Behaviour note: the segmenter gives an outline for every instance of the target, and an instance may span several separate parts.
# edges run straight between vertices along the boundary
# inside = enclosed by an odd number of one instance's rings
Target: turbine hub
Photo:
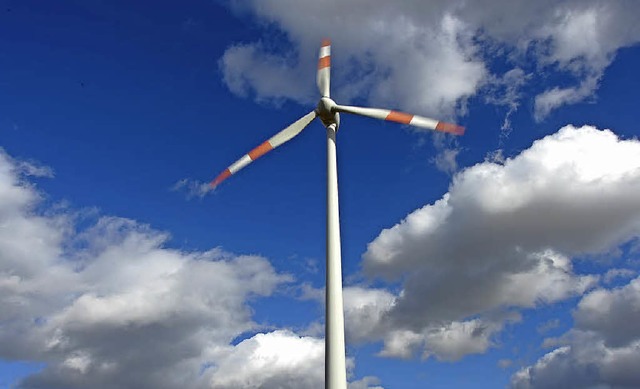
[[[331,98],[327,97],[322,97],[318,103],[316,110],[316,112],[323,124],[327,127],[332,124],[336,124],[336,131],[339,126],[340,119],[339,117],[339,113],[335,112],[335,108],[336,104]]]

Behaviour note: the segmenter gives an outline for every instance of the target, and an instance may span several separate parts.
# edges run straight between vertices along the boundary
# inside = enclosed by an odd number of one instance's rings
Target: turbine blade
[[[214,179],[209,185],[214,188],[227,178],[236,173],[243,168],[263,155],[290,140],[296,136],[306,127],[307,127],[316,116],[315,111],[312,111],[273,136],[272,137],[255,148],[231,165]]]
[[[444,122],[433,119],[411,114],[385,109],[383,109],[336,105],[334,108],[337,112],[341,112],[354,114],[373,118],[383,120],[391,121],[423,128],[459,135],[463,135],[465,131],[464,127],[454,124]]]
[[[329,39],[323,39],[319,54],[319,58],[317,76],[317,84],[320,94],[324,97],[330,97],[330,61],[331,47]]]

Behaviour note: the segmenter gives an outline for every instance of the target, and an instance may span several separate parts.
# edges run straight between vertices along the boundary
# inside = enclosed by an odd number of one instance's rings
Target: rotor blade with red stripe
[[[309,125],[316,116],[315,111],[312,111],[255,148],[231,165],[214,179],[210,184],[211,187],[215,187],[228,177],[236,173],[243,168],[263,155],[290,140],[299,134],[305,127]]]
[[[324,97],[330,97],[330,68],[331,48],[330,39],[324,39],[321,46],[319,54],[318,68],[317,73],[317,84],[320,94]]]
[[[338,112],[349,113],[378,119],[396,122],[413,126],[423,128],[459,135],[464,135],[465,128],[461,126],[424,117],[396,111],[384,109],[337,105],[333,108]]]

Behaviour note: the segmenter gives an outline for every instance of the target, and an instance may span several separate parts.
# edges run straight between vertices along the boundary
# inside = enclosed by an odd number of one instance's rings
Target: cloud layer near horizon
[[[545,89],[534,90],[534,117],[539,120],[562,105],[576,103],[593,96],[606,69],[620,49],[640,42],[640,30],[635,17],[640,11],[640,4],[632,0],[606,1],[594,0],[494,1],[404,1],[399,4],[380,1],[341,1],[254,0],[245,2],[230,2],[231,8],[242,14],[250,14],[268,30],[275,30],[277,38],[236,44],[229,47],[219,61],[224,80],[230,91],[242,96],[251,96],[259,101],[290,99],[304,103],[315,102],[315,64],[319,43],[329,30],[333,43],[332,67],[334,95],[343,101],[364,101],[374,106],[397,108],[446,120],[465,112],[465,100],[482,92],[488,102],[506,106],[510,115],[521,103],[520,89],[530,82],[545,78]],[[549,84],[549,79],[562,79],[558,84]],[[496,57],[506,65],[495,67]]]
[[[638,358],[638,333],[635,326],[637,312],[622,307],[635,306],[640,295],[637,279],[614,290],[598,287],[599,275],[576,274],[572,262],[575,257],[614,255],[620,245],[640,237],[640,141],[619,139],[612,131],[569,126],[534,143],[529,149],[501,163],[486,161],[458,173],[443,198],[413,212],[395,226],[385,230],[369,245],[363,263],[366,274],[402,284],[400,293],[360,286],[345,287],[345,310],[348,340],[357,343],[383,340],[382,356],[401,358],[432,357],[449,362],[490,349],[505,326],[522,320],[519,312],[584,294],[575,314],[576,327],[565,336],[548,343],[561,346],[513,377],[515,387],[546,387],[549,382],[565,382],[594,364],[585,354],[610,356],[588,383],[604,383],[614,388],[617,382],[640,383],[625,365]],[[281,330],[260,333],[233,344],[242,333],[261,329],[251,318],[250,301],[272,295],[278,286],[293,281],[289,275],[278,274],[264,257],[228,254],[218,249],[202,252],[187,252],[166,248],[167,235],[125,218],[101,217],[88,228],[78,230],[77,215],[68,210],[38,210],[41,195],[24,177],[34,170],[0,152],[0,350],[4,359],[44,362],[47,367],[19,383],[22,388],[126,387],[157,388],[181,386],[228,388],[254,387],[259,381],[266,388],[286,387],[291,381],[310,388],[321,385],[322,339]],[[607,284],[638,273],[632,269],[613,269],[601,280]],[[352,382],[352,388],[366,388],[377,384],[374,377]]]
[[[18,388],[230,388],[316,388],[323,384],[324,342],[322,338],[302,337],[290,331],[259,332],[236,345],[231,342],[245,333],[265,330],[252,319],[251,301],[272,295],[278,286],[293,281],[291,276],[277,273],[266,258],[257,256],[235,255],[217,249],[187,252],[166,247],[168,235],[129,219],[103,216],[94,221],[68,209],[39,209],[42,196],[25,177],[44,171],[40,176],[51,176],[50,171],[32,163],[14,160],[0,148],[0,359],[42,363],[44,368],[19,382]],[[372,376],[351,383],[352,387],[366,389],[377,382]],[[78,230],[78,225],[89,223],[90,227]]]

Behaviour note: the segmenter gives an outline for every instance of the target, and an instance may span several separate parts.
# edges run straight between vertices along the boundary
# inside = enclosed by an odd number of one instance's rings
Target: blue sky
[[[640,320],[638,241],[640,234],[640,151],[636,121],[640,30],[635,23],[640,9],[634,2],[568,1],[406,2],[392,6],[380,1],[255,1],[138,2],[4,2],[0,11],[0,357],[0,386],[27,388],[124,387],[315,388],[323,385],[323,301],[325,238],[325,130],[316,120],[299,136],[200,197],[189,190],[212,179],[230,163],[311,110],[316,105],[315,64],[322,37],[332,38],[332,96],[340,103],[396,109],[458,123],[468,128],[463,138],[343,114],[338,137],[338,164],[350,388],[638,387],[640,376],[632,367],[640,360],[640,330],[627,324]]]

